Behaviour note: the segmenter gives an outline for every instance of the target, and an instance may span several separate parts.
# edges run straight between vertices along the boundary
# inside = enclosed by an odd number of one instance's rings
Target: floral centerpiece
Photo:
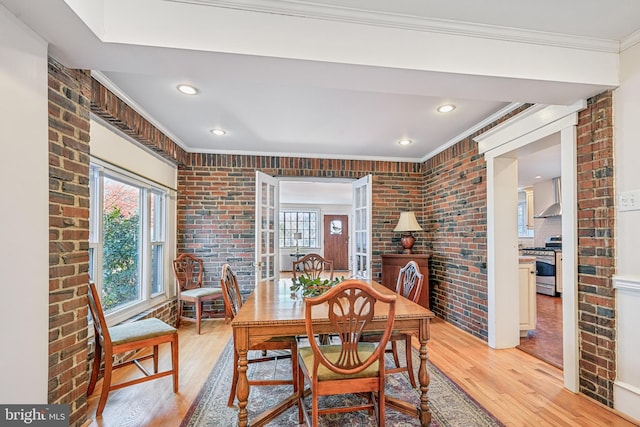
[[[319,277],[315,278],[305,275],[301,275],[297,278],[294,278],[290,287],[292,294],[299,292],[303,298],[314,297],[322,294],[329,290],[332,287],[345,280],[344,276],[331,280],[327,279],[323,279]]]

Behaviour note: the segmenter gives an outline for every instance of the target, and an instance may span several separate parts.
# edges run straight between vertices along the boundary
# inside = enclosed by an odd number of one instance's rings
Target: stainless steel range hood
[[[560,177],[552,178],[553,193],[554,199],[554,203],[549,206],[533,217],[535,218],[545,218],[561,216],[562,215],[561,194],[561,184]]]

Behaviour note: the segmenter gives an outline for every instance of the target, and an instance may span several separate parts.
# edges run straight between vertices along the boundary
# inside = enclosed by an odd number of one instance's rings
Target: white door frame
[[[577,290],[577,222],[576,129],[578,112],[587,106],[583,100],[569,106],[554,106],[536,105],[473,139],[478,143],[479,153],[484,155],[487,162],[487,259],[488,301],[488,344],[493,348],[511,348],[519,343],[518,308],[513,302],[518,300],[518,287],[513,285],[517,280],[517,254],[518,242],[516,228],[513,224],[516,217],[514,213],[517,202],[517,149],[560,131],[561,147],[561,173],[563,181],[561,198],[563,207],[562,224],[563,254],[563,362],[564,386],[575,393],[579,391]],[[513,202],[513,209],[509,208]]]

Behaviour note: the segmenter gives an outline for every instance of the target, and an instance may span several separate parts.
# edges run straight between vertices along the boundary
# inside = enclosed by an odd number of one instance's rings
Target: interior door
[[[354,277],[364,279],[371,279],[371,232],[372,214],[371,210],[372,200],[372,191],[371,187],[372,179],[372,175],[367,175],[353,183],[353,207],[352,216],[354,224],[353,229],[353,245],[352,252],[353,256],[352,269],[352,273]]]
[[[260,282],[270,280],[276,280],[277,278],[279,255],[279,238],[278,215],[279,209],[278,180],[257,170],[256,173],[256,210],[255,241],[256,253],[255,257],[256,273],[256,282]]]
[[[348,215],[324,215],[324,259],[333,260],[334,266],[334,270],[349,270],[348,255],[349,228],[348,227]]]

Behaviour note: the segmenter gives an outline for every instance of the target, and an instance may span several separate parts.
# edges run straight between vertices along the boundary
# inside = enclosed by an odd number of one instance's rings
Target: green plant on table
[[[292,279],[292,283],[290,289],[292,293],[296,293],[300,291],[303,298],[321,295],[337,284],[345,280],[344,276],[332,280],[319,278],[312,278],[306,275],[302,275],[297,278]]]

